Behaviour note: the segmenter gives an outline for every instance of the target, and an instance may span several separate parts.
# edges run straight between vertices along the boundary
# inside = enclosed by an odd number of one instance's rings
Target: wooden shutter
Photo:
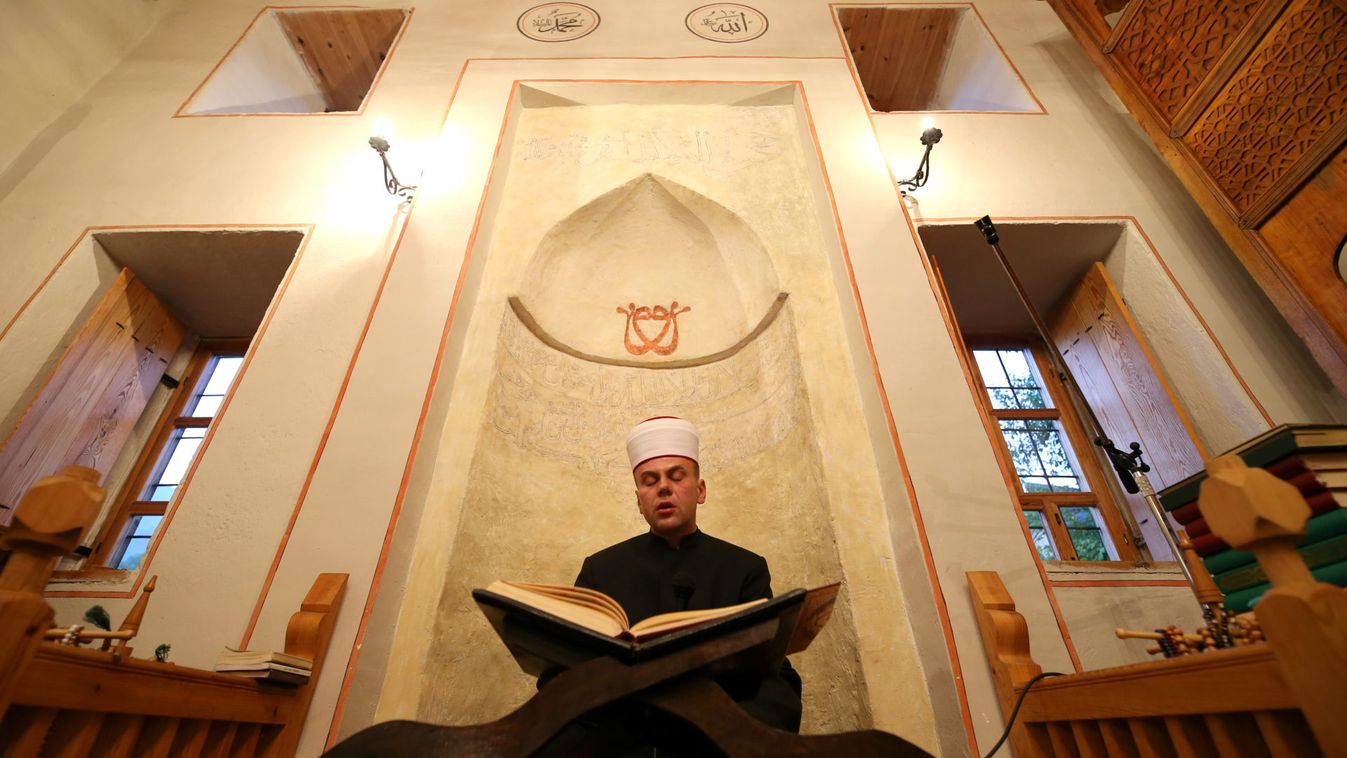
[[[0,522],[5,522],[23,494],[37,479],[58,472],[71,463],[94,468],[104,474],[119,454],[163,372],[183,339],[184,329],[148,289],[124,268],[64,354],[0,451]]]
[[[1132,441],[1141,442],[1145,462],[1151,466],[1150,481],[1157,491],[1201,470],[1207,452],[1102,264],[1095,263],[1062,302],[1049,323],[1053,338],[1091,408],[1114,443],[1125,450]],[[1151,520],[1149,509],[1140,495],[1126,495],[1128,503],[1157,559],[1166,557],[1165,541]]]

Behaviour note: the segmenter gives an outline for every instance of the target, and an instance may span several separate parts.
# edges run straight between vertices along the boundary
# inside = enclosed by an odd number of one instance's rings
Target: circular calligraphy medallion
[[[711,41],[726,43],[736,43],[752,40],[761,36],[767,31],[768,23],[766,16],[758,10],[745,5],[730,3],[717,3],[699,7],[688,14],[686,18],[686,27],[695,35]]]
[[[596,11],[587,6],[576,3],[548,3],[533,7],[521,14],[517,22],[517,29],[525,36],[537,41],[546,42],[561,42],[575,40],[590,34],[599,26],[600,16]]]

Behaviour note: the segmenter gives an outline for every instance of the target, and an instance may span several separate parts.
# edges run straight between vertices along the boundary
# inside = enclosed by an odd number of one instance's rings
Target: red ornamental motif
[[[631,355],[642,355],[651,351],[660,356],[672,354],[677,348],[679,339],[676,319],[679,314],[691,311],[690,306],[681,307],[675,299],[667,309],[662,304],[653,307],[642,306],[638,308],[633,302],[626,307],[618,306],[615,311],[627,317],[624,335],[624,346]],[[657,334],[650,337],[641,322],[662,322]]]

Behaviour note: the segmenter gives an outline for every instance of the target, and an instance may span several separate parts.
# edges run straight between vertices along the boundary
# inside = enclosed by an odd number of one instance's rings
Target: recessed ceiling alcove
[[[872,110],[880,112],[945,111],[1002,112],[1039,112],[1043,111],[971,5],[843,6],[836,11],[853,66]]]
[[[346,8],[301,10],[268,8],[258,16],[186,104],[179,115],[309,113],[359,112],[409,16],[407,10]]]

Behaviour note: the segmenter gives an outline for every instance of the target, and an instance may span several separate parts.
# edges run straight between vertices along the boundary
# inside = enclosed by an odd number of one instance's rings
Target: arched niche
[[[844,576],[790,304],[780,294],[771,255],[748,223],[719,202],[649,173],[621,184],[568,214],[537,245],[511,305],[502,304],[482,423],[477,434],[424,669],[438,674],[422,677],[418,716],[426,720],[474,723],[499,717],[530,696],[533,687],[474,607],[469,591],[501,578],[571,584],[585,555],[647,530],[637,511],[622,440],[629,426],[651,415],[672,414],[690,419],[699,427],[708,497],[697,518],[703,530],[768,556],[775,576],[792,576],[792,584],[815,586]],[[806,707],[815,730],[861,729],[871,722],[859,657],[855,626],[845,591],[827,629],[795,663],[806,679]],[[617,303],[673,301],[689,302],[701,320],[679,320],[680,343],[668,356],[633,356],[626,348]]]
[[[686,367],[728,356],[762,331],[784,301],[771,260],[760,238],[738,215],[716,202],[673,181],[646,173],[592,200],[553,226],[533,255],[513,307],[527,327],[548,344],[579,358],[620,365],[660,367]]]

